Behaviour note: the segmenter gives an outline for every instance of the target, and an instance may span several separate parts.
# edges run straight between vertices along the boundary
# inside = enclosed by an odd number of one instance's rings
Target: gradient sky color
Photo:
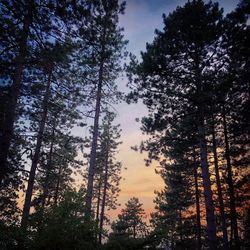
[[[153,200],[155,196],[154,190],[161,190],[164,184],[160,176],[154,173],[157,163],[153,163],[149,168],[145,166],[144,161],[145,155],[141,155],[140,153],[133,151],[130,147],[138,144],[145,138],[140,131],[140,124],[135,121],[136,118],[141,118],[147,114],[147,110],[141,103],[129,105],[125,103],[121,103],[115,107],[118,114],[115,124],[120,123],[122,130],[122,139],[123,143],[120,147],[120,150],[117,158],[122,162],[123,167],[128,169],[122,171],[121,191],[119,197],[119,201],[122,205],[115,211],[110,211],[109,213],[111,220],[115,219],[127,200],[133,196],[138,197],[148,215],[154,208]],[[163,13],[167,14],[175,10],[177,6],[182,6],[188,1],[184,0],[127,0],[127,2],[125,14],[120,17],[120,26],[124,28],[125,39],[129,40],[127,50],[140,58],[140,51],[144,51],[146,43],[153,41],[155,28],[160,30],[163,28],[162,17]],[[236,7],[239,1],[235,0],[218,0],[219,4],[223,8],[225,13],[228,13]],[[118,84],[123,91],[127,92],[126,83],[126,79],[119,80]]]

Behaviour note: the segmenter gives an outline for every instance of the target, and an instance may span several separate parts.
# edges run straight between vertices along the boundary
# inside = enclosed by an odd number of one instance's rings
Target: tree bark
[[[0,187],[4,182],[4,180],[8,172],[8,163],[7,163],[10,145],[11,139],[12,138],[14,125],[17,102],[20,94],[20,90],[22,82],[24,68],[25,64],[25,60],[27,56],[27,43],[29,34],[29,30],[33,20],[33,16],[34,6],[33,0],[29,0],[27,4],[27,13],[24,17],[23,26],[19,46],[19,53],[15,60],[15,66],[13,82],[10,88],[10,95],[9,104],[3,118],[1,122],[0,129]]]
[[[207,145],[205,133],[204,114],[204,109],[203,105],[200,105],[199,110],[199,123],[198,130],[199,134],[200,152],[200,156],[202,172],[203,185],[204,193],[205,204],[206,214],[207,227],[208,245],[210,250],[212,250],[217,249],[216,234],[216,228],[214,211],[214,207],[212,195],[210,176],[208,163],[207,156]]]
[[[136,226],[134,222],[133,227],[133,239],[136,239]]]
[[[26,192],[25,200],[23,210],[22,217],[21,226],[24,230],[26,228],[30,210],[31,204],[32,195],[35,177],[36,171],[40,156],[40,151],[42,143],[45,125],[46,124],[48,109],[48,103],[50,94],[50,90],[52,75],[52,66],[49,73],[49,74],[46,88],[43,103],[43,108],[42,117],[39,125],[39,129],[37,137],[37,139],[34,156],[33,156],[31,168],[29,176],[28,184]]]
[[[229,145],[228,134],[226,116],[225,106],[223,105],[222,115],[223,123],[224,136],[225,148],[225,154],[227,169],[227,181],[229,188],[230,205],[231,229],[231,235],[233,235],[234,236],[235,246],[237,246],[237,249],[240,249],[240,244],[238,232],[237,217],[235,201],[235,197],[233,181],[232,172],[232,168],[230,156],[230,149]]]
[[[103,226],[105,213],[106,199],[107,192],[108,176],[108,170],[109,152],[109,136],[108,134],[108,139],[106,149],[105,165],[104,182],[103,193],[101,209],[100,220],[99,240],[100,245],[102,240]],[[108,132],[109,134],[109,131]]]
[[[206,213],[207,231],[207,238],[209,249],[213,250],[217,249],[216,230],[216,225],[214,211],[214,207],[212,194],[210,177],[208,161],[207,143],[206,139],[205,116],[205,97],[204,92],[205,92],[203,83],[202,78],[202,72],[200,67],[201,57],[201,53],[199,48],[196,48],[195,56],[194,58],[195,66],[194,71],[195,69],[195,83],[197,88],[197,92],[198,98],[197,96],[198,120],[198,131],[200,151],[200,159],[202,174],[203,184],[203,188],[205,204]]]
[[[104,58],[104,55],[105,47],[103,43],[101,53],[101,58],[99,71],[98,78],[98,83],[96,97],[95,115],[94,120],[93,134],[92,141],[90,157],[90,161],[88,175],[87,191],[86,198],[86,219],[89,220],[91,216],[92,203],[93,189],[94,175],[95,171],[96,159],[97,144],[99,128],[99,122],[101,103],[102,92],[103,78]],[[104,32],[104,37],[105,35],[105,30]]]
[[[99,180],[98,193],[97,200],[96,215],[96,232],[95,237],[96,241],[99,241],[99,233],[97,233],[100,226],[100,216],[99,218],[100,214],[100,210],[101,194],[102,179],[101,181],[102,177],[102,176],[101,174]]]
[[[94,172],[95,174],[96,156],[97,144],[99,125],[100,110],[101,102],[102,83],[103,79],[103,63],[101,63],[99,73],[99,79],[97,93],[96,103],[95,114],[94,123],[93,134],[91,150],[90,158],[90,162],[88,176],[87,192],[86,197],[86,218],[90,220],[91,214],[92,202],[93,190]]]
[[[212,114],[212,143],[213,153],[214,163],[216,178],[216,183],[217,187],[219,204],[220,210],[221,219],[223,235],[223,239],[224,249],[228,250],[229,249],[228,240],[227,230],[225,214],[223,198],[221,184],[219,172],[219,168],[217,150],[217,145],[215,131],[215,124],[214,117]]]
[[[100,210],[99,212],[100,206],[101,192],[102,180],[101,182],[102,176],[100,176],[98,190],[97,202],[96,217],[96,221],[98,225],[99,223],[99,216]]]

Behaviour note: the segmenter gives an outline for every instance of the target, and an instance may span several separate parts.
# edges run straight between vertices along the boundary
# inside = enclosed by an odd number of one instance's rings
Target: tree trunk
[[[197,97],[198,115],[198,130],[200,149],[200,159],[202,174],[203,184],[203,188],[205,204],[206,213],[207,231],[207,236],[209,249],[212,250],[217,249],[216,234],[216,225],[214,211],[214,207],[212,194],[210,177],[208,161],[207,143],[206,139],[205,120],[205,108],[204,97],[205,99],[204,92],[205,92],[202,79],[202,73],[200,68],[201,56],[199,48],[196,48],[195,59],[194,57],[195,67],[195,81],[197,89],[198,99]]]
[[[101,101],[103,78],[103,68],[104,64],[103,59],[100,64],[98,85],[97,91],[96,102],[95,113],[94,122],[93,135],[91,149],[90,157],[90,161],[88,175],[87,191],[86,198],[86,219],[89,220],[91,216],[92,201],[93,191],[94,174],[95,172],[96,158],[97,142],[98,138],[99,122],[101,103]]]
[[[207,145],[205,133],[204,114],[204,109],[203,105],[200,105],[199,110],[199,123],[198,130],[199,134],[200,152],[200,156],[202,172],[203,185],[205,202],[206,215],[207,227],[208,245],[210,250],[212,250],[217,249],[216,245],[216,228],[214,210],[214,206],[212,196],[211,184],[207,156]]]
[[[95,237],[96,241],[99,241],[99,233],[97,234],[100,224],[99,222],[100,220],[99,215],[100,217],[100,208],[101,192],[102,181],[101,178],[102,180],[102,175],[100,175],[99,181],[98,192],[97,201],[96,216],[96,232]]]
[[[217,151],[217,145],[216,141],[215,128],[214,129],[215,124],[214,120],[214,116],[212,114],[212,143],[213,153],[214,163],[216,178],[216,182],[218,193],[218,198],[219,202],[221,219],[223,235],[223,239],[224,249],[228,250],[229,249],[228,240],[227,230],[226,221],[225,215],[223,198],[221,184],[219,172],[218,158]]]
[[[228,136],[227,123],[226,119],[226,115],[225,106],[223,105],[222,115],[223,121],[224,138],[225,144],[225,154],[227,169],[227,174],[228,174],[227,178],[227,182],[229,187],[230,205],[231,225],[231,235],[233,235],[234,236],[235,246],[237,246],[237,249],[240,249],[240,244],[238,232],[237,217],[235,201],[234,187],[233,182],[232,172],[232,168],[230,156],[230,152]]]
[[[30,0],[27,5],[27,13],[24,17],[23,26],[19,46],[19,53],[15,60],[15,66],[13,82],[10,88],[9,104],[7,108],[9,110],[4,110],[4,116],[0,126],[0,187],[3,183],[5,178],[8,172],[8,166],[7,162],[9,151],[10,144],[13,133],[13,129],[14,125],[16,108],[18,99],[20,94],[20,90],[22,82],[24,66],[25,64],[25,60],[27,56],[27,44],[29,33],[30,26],[33,20],[34,2]]]
[[[105,213],[106,199],[107,192],[108,176],[108,170],[109,152],[109,139],[108,139],[106,151],[105,164],[105,171],[104,180],[103,195],[101,208],[100,221],[99,239],[99,243],[101,244],[102,239],[103,225]]]
[[[100,206],[101,192],[102,180],[101,182],[102,176],[100,176],[98,190],[97,204],[96,215],[96,221],[98,225],[99,223],[99,216],[100,210],[99,212]]]
[[[133,227],[133,239],[136,239],[136,226],[134,222]]]
[[[37,137],[37,139],[34,156],[33,156],[31,168],[29,176],[28,184],[26,192],[25,200],[23,210],[21,225],[24,230],[26,228],[30,210],[31,204],[32,195],[35,177],[36,171],[40,156],[40,151],[42,143],[45,125],[46,124],[48,108],[48,103],[50,94],[50,90],[52,75],[52,67],[51,67],[48,78],[48,80],[44,97],[43,104],[43,108],[42,117],[39,125],[39,129]]]
[[[201,250],[201,226],[200,209],[200,203],[199,194],[198,177],[197,169],[196,165],[194,170],[195,186],[195,190],[196,206],[196,213],[197,229],[197,249],[200,250]],[[195,161],[196,163],[196,160]]]

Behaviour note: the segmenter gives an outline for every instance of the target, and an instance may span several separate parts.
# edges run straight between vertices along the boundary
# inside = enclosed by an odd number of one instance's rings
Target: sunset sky
[[[156,163],[150,167],[146,167],[143,160],[146,157],[130,149],[130,147],[140,143],[143,138],[140,129],[140,124],[135,121],[135,118],[140,118],[147,114],[145,107],[141,104],[136,104],[130,105],[123,103],[117,106],[118,117],[116,120],[116,124],[120,122],[122,130],[122,139],[123,143],[120,147],[120,151],[117,158],[122,162],[124,168],[128,168],[122,172],[123,179],[121,183],[121,190],[119,200],[122,206],[115,211],[109,212],[111,219],[115,219],[116,215],[124,205],[127,200],[133,196],[138,197],[144,208],[148,214],[152,211],[154,207],[153,200],[155,196],[154,191],[162,189],[163,185],[163,181],[155,172]],[[125,15],[120,17],[120,26],[125,28],[124,29],[125,38],[129,40],[127,50],[139,57],[140,55],[140,51],[144,51],[146,42],[152,42],[154,37],[154,31],[156,28],[161,30],[163,28],[162,19],[162,14],[172,12],[178,5],[181,6],[188,1],[182,0],[127,0],[126,10]],[[219,0],[220,6],[224,8],[225,13],[229,12],[234,9],[239,1],[235,0]],[[118,83],[119,87],[126,92],[126,80],[120,80]]]

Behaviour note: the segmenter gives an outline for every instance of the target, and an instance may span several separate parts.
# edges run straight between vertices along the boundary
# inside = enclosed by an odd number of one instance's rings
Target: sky
[[[141,103],[129,105],[125,103],[121,103],[115,107],[118,114],[115,124],[121,124],[122,132],[122,139],[123,143],[120,148],[117,159],[122,162],[123,167],[128,169],[122,171],[121,191],[119,197],[119,201],[121,205],[116,211],[109,211],[110,220],[114,220],[129,198],[134,197],[138,197],[148,215],[154,210],[153,200],[155,196],[154,190],[160,190],[163,188],[164,184],[160,176],[154,173],[157,166],[156,162],[149,167],[146,167],[143,160],[146,156],[132,150],[130,147],[139,144],[145,138],[140,131],[140,124],[134,120],[137,118],[141,118],[147,115],[147,110]],[[124,28],[125,39],[129,40],[129,44],[127,46],[127,50],[140,58],[140,51],[144,51],[146,43],[153,41],[155,28],[160,30],[163,28],[162,17],[163,13],[167,14],[173,11],[178,6],[183,6],[187,0],[127,0],[125,14],[120,17],[120,26]],[[223,7],[225,13],[228,13],[236,7],[239,1],[235,0],[219,0],[220,7]],[[126,79],[118,80],[118,85],[123,91],[127,92],[126,83]]]

